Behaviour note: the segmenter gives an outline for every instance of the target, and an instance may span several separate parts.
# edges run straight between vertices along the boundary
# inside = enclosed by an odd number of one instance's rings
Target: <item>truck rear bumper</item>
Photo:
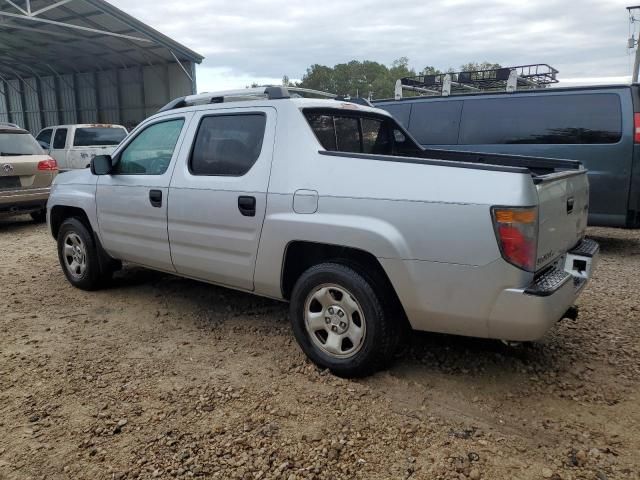
[[[540,339],[570,308],[586,285],[598,260],[599,254],[599,245],[592,240],[585,239],[576,247],[565,255],[549,269],[536,277],[529,287],[522,289],[506,289],[498,296],[489,319],[489,337],[515,341],[528,341]]]
[[[401,301],[411,325],[415,330],[419,330],[515,341],[530,341],[540,339],[572,306],[590,277],[598,257],[599,248],[596,242],[587,240],[555,262],[552,266],[537,276],[514,267],[501,259],[487,265],[478,267],[422,261],[379,259],[390,279]]]

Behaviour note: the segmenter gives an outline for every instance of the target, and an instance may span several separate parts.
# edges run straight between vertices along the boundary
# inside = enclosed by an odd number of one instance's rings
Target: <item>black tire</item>
[[[31,218],[37,223],[41,223],[46,221],[46,209],[40,209],[42,210],[35,211],[30,213]]]
[[[365,276],[349,266],[337,263],[323,263],[310,268],[301,275],[293,289],[290,305],[290,318],[295,338],[306,355],[320,367],[327,368],[337,375],[344,377],[360,377],[368,375],[388,365],[392,359],[396,342],[397,331],[385,305],[385,299]],[[365,333],[358,350],[350,356],[343,358],[325,352],[307,329],[305,315],[308,300],[319,287],[331,284],[349,291],[364,314]]]
[[[99,252],[93,235],[78,218],[69,218],[64,221],[60,227],[57,238],[59,262],[68,281],[74,286],[80,289],[90,291],[99,289],[111,278],[112,270],[103,268]],[[65,245],[74,235],[78,237],[84,247],[84,252],[85,268],[81,271],[76,269],[76,275],[72,274],[67,262],[69,257],[65,256]]]

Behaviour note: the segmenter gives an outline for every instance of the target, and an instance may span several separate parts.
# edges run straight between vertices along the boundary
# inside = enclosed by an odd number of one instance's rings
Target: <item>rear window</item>
[[[23,155],[42,155],[43,151],[33,136],[27,132],[21,133],[14,133],[0,132],[0,156]]]
[[[125,130],[121,128],[90,127],[92,128],[76,128],[73,145],[76,146],[108,146],[117,145],[125,138],[127,134]]]
[[[460,135],[460,143],[465,145],[484,144],[599,144],[616,143],[621,139],[622,131],[621,104],[617,94],[596,94],[542,95],[509,98],[465,100]],[[437,122],[438,118],[432,118],[432,122]]]
[[[406,136],[396,122],[386,117],[360,115],[341,111],[306,109],[304,114],[310,126],[323,148],[328,151],[377,154],[382,155],[413,155],[421,150],[410,137]]]

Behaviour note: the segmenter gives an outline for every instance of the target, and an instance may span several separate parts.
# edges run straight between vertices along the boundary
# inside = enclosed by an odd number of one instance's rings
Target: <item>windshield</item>
[[[42,155],[43,151],[35,139],[30,133],[21,131],[15,132],[0,131],[0,156],[25,155]]]
[[[418,156],[422,150],[392,118],[367,112],[359,112],[337,109],[305,109],[303,113],[321,145],[328,151],[404,156]]]
[[[75,133],[73,146],[110,146],[117,145],[126,137],[127,133],[123,128],[99,127],[89,127],[85,128],[78,128]]]

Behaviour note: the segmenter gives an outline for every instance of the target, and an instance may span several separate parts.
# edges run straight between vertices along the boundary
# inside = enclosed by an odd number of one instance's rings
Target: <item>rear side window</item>
[[[412,104],[411,116],[409,126],[409,130],[420,144],[425,145],[450,145],[458,143],[458,138],[463,101],[434,101],[416,102]]]
[[[3,131],[5,132],[0,132],[0,156],[36,155],[41,155],[44,153],[33,136],[27,132],[16,133]]]
[[[479,144],[599,144],[616,143],[621,139],[622,131],[621,104],[617,94],[572,94],[570,95],[535,95],[523,97],[465,100],[459,143],[468,145]]]
[[[311,114],[306,114],[307,121],[321,144],[327,151],[337,151],[337,143],[333,118],[333,115]]]
[[[359,119],[354,117],[334,117],[334,121],[337,146],[337,150],[344,152],[362,152],[361,144],[361,140],[359,128]]]
[[[403,155],[408,156],[418,153],[420,149],[412,140],[405,135],[395,121],[387,117],[368,116],[332,111],[325,111],[305,110],[304,114],[310,126],[323,148],[328,151],[333,151],[355,153],[365,153],[383,155]]]
[[[53,144],[53,149],[64,149],[66,146],[67,133],[67,129],[65,128],[58,128],[55,133]]]
[[[261,153],[266,121],[266,115],[259,113],[254,114],[205,116],[199,125],[190,160],[190,172],[195,175],[226,176],[241,176],[247,173],[255,163]]]
[[[126,136],[126,131],[121,128],[90,127],[92,128],[77,128],[75,132],[73,146],[109,146],[118,145]]]
[[[36,139],[42,148],[50,148],[52,133],[52,129],[46,129],[42,131],[41,131],[36,138]]]

